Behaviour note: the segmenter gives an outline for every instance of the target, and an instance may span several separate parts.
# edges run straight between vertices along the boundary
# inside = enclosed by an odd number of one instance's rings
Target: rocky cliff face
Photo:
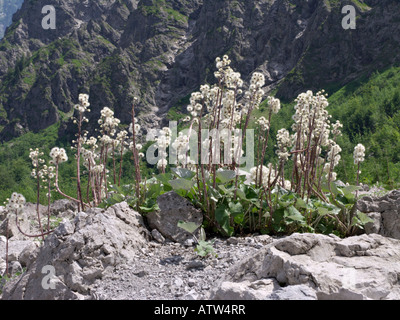
[[[400,40],[398,18],[400,14],[400,4],[396,1],[384,0],[345,1],[259,0],[250,1],[210,0],[109,0],[103,1],[53,0],[25,1],[0,44],[0,140],[6,140],[30,130],[37,131],[61,120],[68,120],[79,92],[89,93],[92,106],[91,117],[97,118],[103,106],[112,107],[124,124],[130,121],[130,112],[133,96],[140,97],[139,114],[144,128],[156,126],[165,118],[165,113],[204,82],[213,82],[214,61],[217,56],[229,54],[233,61],[233,65],[246,79],[255,71],[262,71],[267,77],[267,91],[278,87],[278,96],[290,99],[302,90],[334,87],[400,60],[398,51]],[[342,17],[341,8],[350,2],[357,8],[357,30],[344,30],[341,25]],[[41,12],[43,6],[51,4],[56,8],[56,30],[43,30],[41,23],[44,16]]]
[[[13,14],[19,9],[23,2],[23,0],[0,0],[0,40],[4,35],[4,33],[6,29],[11,23]]]

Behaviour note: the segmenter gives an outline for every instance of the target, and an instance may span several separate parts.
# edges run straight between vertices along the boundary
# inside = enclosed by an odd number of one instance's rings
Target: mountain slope
[[[0,0],[0,40],[4,35],[4,33],[6,29],[11,23],[13,14],[19,9],[22,4],[24,0]]]
[[[400,13],[399,1],[354,0],[358,17],[356,30],[343,30],[341,8],[350,1],[256,0],[252,1],[174,0],[107,0],[99,2],[71,0],[35,0],[25,1],[0,44],[0,142],[30,131],[37,132],[61,120],[67,121],[79,92],[89,93],[93,111],[89,116],[96,120],[102,107],[108,106],[114,109],[117,117],[128,124],[133,96],[139,96],[141,102],[138,111],[144,128],[157,126],[163,121],[168,110],[206,81],[213,81],[214,61],[217,56],[229,54],[233,61],[232,65],[247,79],[253,71],[261,71],[266,75],[267,83],[266,91],[278,88],[278,97],[290,100],[303,90],[335,89],[356,78],[399,61],[399,24],[395,22]],[[42,30],[41,25],[41,7],[52,3],[56,7],[57,30]],[[69,133],[68,125],[61,125],[60,134]]]

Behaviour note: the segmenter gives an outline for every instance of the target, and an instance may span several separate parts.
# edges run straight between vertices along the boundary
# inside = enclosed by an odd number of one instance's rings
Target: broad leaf
[[[215,215],[215,217],[217,221],[220,225],[223,230],[228,236],[232,235],[234,231],[233,227],[230,226],[230,213],[229,211],[223,203],[216,208]]]
[[[217,182],[218,183],[224,184],[235,179],[236,175],[235,171],[227,170],[221,170],[216,172],[216,176]]]
[[[241,203],[240,202],[236,203],[233,202],[229,202],[229,210],[232,216],[235,217],[235,216],[243,213],[243,207]]]
[[[183,179],[170,180],[169,183],[174,190],[184,190],[189,191],[193,186],[195,182],[193,181],[188,180],[181,178]]]
[[[364,213],[360,212],[358,212],[356,216],[357,217],[353,217],[352,225],[357,225],[364,226],[368,223],[374,222],[373,220]]]
[[[305,222],[305,219],[303,215],[293,206],[288,206],[284,211],[284,217],[287,219],[299,222]]]
[[[191,180],[196,174],[196,173],[187,169],[183,168],[171,168],[171,170],[174,174],[180,178],[188,180]]]
[[[183,229],[188,232],[192,234],[200,227],[201,227],[201,224],[199,225],[193,222],[189,222],[179,221],[177,225],[179,228]]]
[[[169,181],[173,179],[173,175],[170,173],[166,173],[164,174],[160,174],[156,176],[156,179],[163,183],[165,185],[169,185]]]

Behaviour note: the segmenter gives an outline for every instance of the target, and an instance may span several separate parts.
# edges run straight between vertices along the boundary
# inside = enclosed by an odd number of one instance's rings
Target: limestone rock
[[[377,233],[384,236],[393,238],[400,239],[400,190],[395,190],[382,197],[374,197],[368,196],[364,197],[357,202],[357,206],[358,210],[367,214],[374,221],[365,225],[365,229],[368,234],[373,233]]]
[[[147,235],[141,215],[130,208],[126,202],[122,202],[104,210],[97,208],[90,209],[85,213],[79,213],[71,223],[73,227],[62,224],[54,233],[47,237],[39,251],[36,260],[30,264],[24,274],[6,284],[3,291],[3,299],[30,300],[42,299],[49,300],[83,299],[90,298],[90,286],[96,279],[100,279],[122,262],[127,263],[133,259],[135,253],[138,248],[147,246]],[[48,289],[47,285],[55,285],[55,289]]]
[[[158,212],[152,212],[147,215],[147,219],[149,226],[153,229],[157,229],[164,237],[176,242],[183,243],[188,239],[192,239],[192,235],[188,232],[177,226],[179,221],[192,222],[198,225],[201,225],[203,221],[203,216],[200,210],[196,209],[191,202],[175,193],[176,192],[168,192],[158,197],[157,201],[160,209]],[[199,236],[199,230],[194,235]]]
[[[0,235],[6,236],[7,232],[7,221],[8,223],[8,238],[12,238],[15,240],[28,240],[29,238],[23,235],[18,229],[16,224],[16,220],[15,213],[8,213],[6,218],[1,222],[0,227]],[[24,211],[18,215],[18,224],[21,229],[24,233],[30,234],[33,230],[28,214]]]
[[[152,236],[154,239],[155,240],[159,243],[163,243],[165,242],[165,238],[162,235],[157,229],[153,229],[151,232]]]
[[[293,285],[285,287],[282,288],[273,292],[267,299],[274,300],[317,300],[317,298],[316,291],[314,290],[310,287],[306,285],[300,284],[302,285]]]
[[[226,281],[221,283],[216,290],[212,293],[212,299],[217,300],[265,300],[272,292],[280,287],[278,283],[275,279],[269,278],[271,279],[263,279],[257,280],[252,282],[247,280],[240,282],[234,282]]]
[[[357,236],[344,239],[317,234],[294,234],[267,245],[255,254],[233,266],[212,291],[210,297],[212,299],[227,299],[251,297],[248,293],[249,285],[260,280],[273,279],[285,287],[274,289],[267,295],[266,289],[261,296],[255,296],[251,298],[274,299],[286,299],[293,296],[292,292],[302,293],[298,298],[310,298],[343,300],[390,299],[400,299],[400,285],[398,278],[400,271],[400,241],[375,234]],[[290,288],[302,284],[308,288],[302,287]]]

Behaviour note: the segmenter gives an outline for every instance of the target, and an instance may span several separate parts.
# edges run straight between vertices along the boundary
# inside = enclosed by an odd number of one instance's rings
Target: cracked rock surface
[[[16,275],[3,287],[1,299],[32,300],[43,299],[48,300],[85,299],[108,300],[189,300],[207,299],[238,300],[271,300],[364,299],[400,299],[400,240],[384,237],[378,234],[367,234],[343,239],[319,234],[295,234],[277,239],[266,235],[256,235],[243,238],[237,237],[212,239],[214,252],[205,258],[200,257],[190,245],[164,240],[160,244],[146,227],[140,215],[123,202],[106,209],[93,208],[79,213],[69,220],[65,220],[37,249],[31,242],[17,250],[12,249],[10,253],[17,252],[11,261],[13,269],[21,271],[21,266],[26,268],[21,275]]]
[[[335,236],[328,236],[316,234],[295,234],[275,241],[263,248],[257,253],[240,262],[230,269],[210,295],[211,299],[246,299],[248,295],[260,281],[264,281],[263,286],[258,286],[257,292],[250,298],[257,299],[272,299],[290,297],[290,292],[297,291],[296,299],[308,299],[361,300],[400,299],[400,241],[384,237],[376,234],[364,235],[342,239]]]

